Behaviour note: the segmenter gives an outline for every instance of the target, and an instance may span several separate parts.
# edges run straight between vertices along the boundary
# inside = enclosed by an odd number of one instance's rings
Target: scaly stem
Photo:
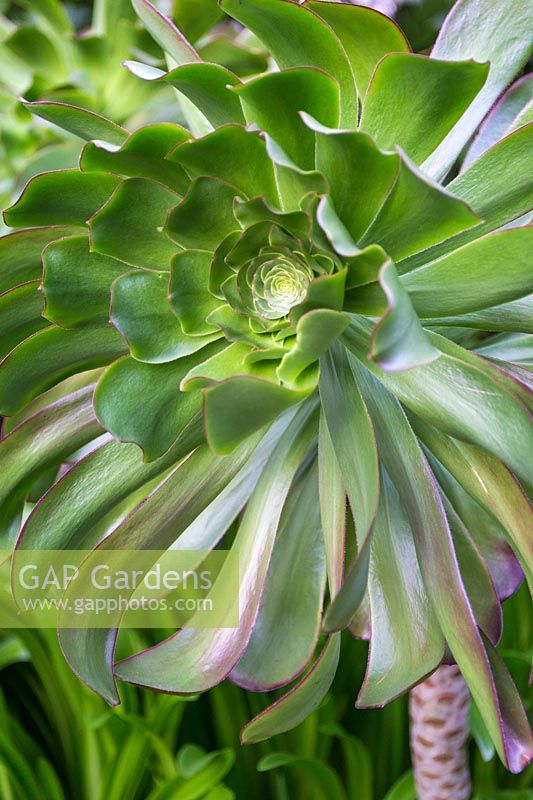
[[[430,677],[412,690],[410,698],[411,738],[411,749],[418,800],[468,800],[471,796],[471,783],[468,763],[467,744],[469,733],[469,692],[457,666],[443,665]]]

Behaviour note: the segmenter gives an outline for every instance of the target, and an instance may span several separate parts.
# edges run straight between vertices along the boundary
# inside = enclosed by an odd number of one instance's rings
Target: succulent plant
[[[2,157],[0,193],[3,207],[13,200],[13,190],[19,190],[33,174],[44,170],[76,166],[80,143],[76,128],[69,133],[45,122],[37,126],[31,111],[48,120],[48,101],[69,103],[111,117],[116,123],[127,123],[131,116],[134,127],[150,120],[162,101],[166,106],[168,115],[173,98],[161,90],[155,96],[123,69],[121,62],[144,45],[143,38],[150,43],[144,31],[138,30],[129,0],[120,0],[112,5],[96,2],[91,27],[81,32],[77,31],[64,5],[58,0],[40,3],[23,0],[13,14],[15,20],[0,16],[0,150]],[[151,42],[151,54],[155,59],[161,51]],[[114,36],[105,37],[108,30],[114,30]],[[100,69],[105,60],[106,70]]]
[[[431,675],[443,661],[457,663],[501,758],[511,771],[523,770],[532,755],[531,733],[517,692],[496,647],[501,631],[501,602],[532,574],[531,511],[526,493],[533,482],[531,458],[532,229],[526,225],[533,190],[525,166],[533,134],[522,79],[489,114],[464,172],[460,168],[465,149],[484,118],[529,58],[530,12],[520,0],[461,0],[450,13],[429,57],[414,54],[395,23],[373,10],[352,4],[275,0],[222,0],[221,8],[261,40],[279,69],[243,81],[222,65],[204,62],[174,24],[146,0],[132,0],[139,17],[169,56],[169,71],[130,61],[129,71],[153,85],[170,84],[181,94],[190,130],[165,122],[128,132],[108,119],[66,106],[54,107],[55,123],[86,132],[78,169],[44,173],[33,178],[4,218],[15,231],[0,240],[3,361],[0,368],[0,410],[7,418],[0,450],[2,517],[6,542],[18,532],[24,500],[38,478],[81,449],[86,454],[43,495],[22,527],[17,548],[69,549],[95,547],[208,549],[226,543],[240,552],[239,628],[184,628],[156,647],[114,664],[115,630],[62,630],[62,650],[77,674],[112,704],[118,701],[115,677],[159,690],[187,694],[206,690],[228,677],[241,686],[261,692],[298,682],[243,730],[243,741],[257,741],[295,726],[321,702],[336,673],[342,628],[369,639],[368,671],[357,701],[361,707],[381,706]]]
[[[164,54],[138,22],[129,0],[96,0],[89,26],[78,31],[63,4],[57,0],[39,4],[24,0],[19,5],[17,21],[0,16],[0,150],[2,157],[0,172],[0,202],[3,207],[13,200],[13,186],[21,188],[33,174],[46,170],[76,167],[81,138],[99,134],[83,123],[63,131],[55,125],[58,102],[99,113],[130,130],[158,119],[177,122],[183,118],[171,87],[161,84],[157,90],[135,79],[122,65],[123,60],[141,52],[154,64],[164,64]],[[225,26],[213,28],[222,16],[215,0],[202,3],[175,4],[175,15],[195,39],[202,36],[201,52],[211,61],[217,61],[244,75],[267,68],[265,55],[241,41],[242,34]],[[33,115],[43,118],[37,126]],[[192,10],[196,21],[190,20]]]

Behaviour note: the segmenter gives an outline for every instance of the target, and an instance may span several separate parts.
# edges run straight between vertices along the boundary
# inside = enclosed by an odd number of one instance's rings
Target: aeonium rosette
[[[116,258],[131,248],[131,262],[137,269],[113,280],[110,319],[127,340],[133,357],[107,370],[96,391],[96,410],[105,427],[125,441],[139,441],[139,433],[129,430],[135,419],[121,413],[117,398],[139,368],[138,362],[174,364],[175,384],[192,396],[184,402],[189,420],[191,403],[199,410],[203,391],[207,438],[217,452],[228,452],[241,440],[314,391],[319,383],[319,360],[350,323],[350,312],[371,318],[370,350],[373,360],[391,371],[432,361],[440,353],[425,335],[408,293],[401,282],[393,258],[401,260],[442,239],[475,226],[480,220],[466,203],[423,176],[403,152],[382,151],[366,132],[339,130],[341,102],[337,81],[316,68],[304,67],[268,74],[224,91],[239,95],[244,120],[229,122],[196,139],[176,128],[180,140],[164,157],[175,172],[169,174],[165,185],[136,178],[122,184],[88,222],[91,247],[98,253]],[[117,153],[98,152],[99,144],[89,144],[81,158],[82,169],[89,155],[117,158],[151,129],[142,129]],[[467,63],[465,73],[475,75],[474,88],[481,86],[487,68]],[[148,193],[159,205],[157,218],[143,212]],[[137,239],[145,240],[146,256],[139,254]],[[46,270],[44,288],[53,275]],[[165,264],[169,272],[154,270]],[[285,130],[277,129],[280,116]]]
[[[528,376],[519,359],[505,356],[531,328],[530,227],[511,224],[529,211],[532,193],[522,163],[532,127],[520,124],[445,186],[443,182],[488,110],[527,59],[528,45],[516,45],[508,11],[514,0],[498,0],[473,44],[468,20],[487,6],[486,0],[467,0],[454,9],[430,57],[414,55],[395,23],[368,8],[313,0],[301,6],[282,0],[223,0],[222,8],[263,40],[279,69],[243,82],[223,67],[203,62],[172,24],[146,0],[132,0],[138,14],[169,55],[169,72],[133,62],[127,66],[138,77],[176,87],[190,128],[163,123],[142,128],[111,144],[105,140],[106,121],[100,118],[101,137],[84,145],[78,170],[45,173],[32,180],[5,218],[16,231],[2,241],[12,267],[10,302],[22,308],[0,374],[2,413],[15,415],[3,452],[15,441],[20,453],[35,426],[45,444],[9,477],[5,515],[14,526],[31,477],[92,441],[93,449],[42,498],[23,527],[17,546],[212,549],[242,513],[232,545],[241,553],[240,628],[184,629],[157,647],[114,665],[115,630],[61,632],[64,653],[76,670],[112,703],[118,701],[114,675],[152,688],[185,693],[201,691],[226,678],[261,691],[285,685],[305,671],[322,632],[328,635],[323,652],[297,686],[249,725],[244,738],[255,741],[295,725],[320,703],[335,673],[343,627],[370,639],[368,670],[358,703],[380,706],[435,671],[447,649],[463,672],[502,759],[519,771],[531,754],[531,740],[514,685],[494,648],[501,631],[501,604],[531,572],[528,502],[517,481],[532,483]]]

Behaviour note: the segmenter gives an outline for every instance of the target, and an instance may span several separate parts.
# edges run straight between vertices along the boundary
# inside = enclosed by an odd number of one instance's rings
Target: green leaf
[[[408,292],[414,308],[420,317],[431,318],[466,313],[502,304],[528,295],[533,290],[533,278],[531,268],[531,253],[533,245],[533,227],[516,228],[494,233],[476,240],[449,254],[407,273],[400,281]]]
[[[434,324],[441,326],[466,326],[475,329],[498,331],[514,331],[520,333],[533,333],[533,293],[526,297],[501,305],[464,315],[449,317],[442,317],[424,320],[426,325]]]
[[[365,97],[360,125],[362,130],[367,131],[382,149],[389,150],[398,145],[417,164],[421,164],[436,148],[470,105],[487,79],[489,65],[466,61],[462,62],[441,61],[421,55],[392,53],[385,56],[376,67]]]
[[[169,72],[161,79],[173,86],[190,100],[202,113],[211,124],[216,127],[229,123],[244,123],[244,116],[238,99],[229,88],[240,85],[240,81],[237,76],[218,64],[196,63],[183,65]]]
[[[27,420],[31,416],[41,411],[48,406],[64,398],[66,395],[86,387],[96,381],[102,370],[98,368],[81,373],[76,374],[60,382],[51,388],[40,394],[20,410],[13,415],[4,419],[2,425],[2,432],[5,434],[10,433],[16,427]]]
[[[398,780],[387,794],[385,800],[416,800],[416,793],[414,777],[413,773],[410,771],[406,773]]]
[[[460,571],[468,598],[475,618],[479,628],[485,633],[491,643],[495,645],[499,642],[502,634],[502,610],[496,590],[487,566],[470,533],[447,498],[443,496],[443,502],[451,533]]]
[[[346,513],[346,497],[342,475],[323,410],[320,416],[318,457],[319,499],[322,527],[325,547],[330,597],[334,598],[341,586],[344,572]]]
[[[527,576],[529,583],[533,587],[533,544],[529,533],[532,510],[528,499],[512,474],[499,460],[479,448],[446,436],[416,418],[413,422],[416,433],[436,457],[475,500],[494,515],[504,528]]]
[[[273,165],[268,155],[264,140],[258,132],[248,130],[236,124],[228,124],[198,139],[190,141],[178,146],[169,156],[170,160],[180,163],[193,177],[210,176],[233,186],[246,196],[253,197],[260,195],[276,206],[279,201]]]
[[[179,541],[174,546],[179,550],[205,549],[214,549],[248,502],[254,490],[266,464],[275,447],[280,440],[296,412],[294,408],[284,414],[269,428],[240,471],[217,496],[215,500],[201,513],[180,537]],[[250,446],[250,438],[243,443],[245,448]],[[252,441],[258,441],[255,436]]]
[[[117,25],[120,26],[120,21],[125,18],[130,19],[135,19],[134,13],[129,0],[94,0],[93,9],[91,31],[99,37],[110,36],[115,32]]]
[[[322,18],[334,30],[347,54],[352,69],[357,90],[361,98],[365,96],[367,88],[376,67],[383,57],[390,53],[410,52],[409,43],[401,30],[392,20],[371,8],[312,0],[305,4]]]
[[[172,312],[169,302],[169,278],[168,273],[138,271],[126,274],[115,281],[112,288],[111,320],[128,342],[131,354],[137,360],[153,364],[172,361],[195,352],[220,336],[217,334],[193,338],[185,335],[180,324]]]
[[[134,728],[128,731],[119,751],[114,760],[113,768],[110,772],[108,780],[104,791],[108,800],[118,800],[125,796],[134,796],[142,782],[143,776],[143,770],[138,766],[145,757],[151,752],[146,745],[146,734],[142,729]]]
[[[143,363],[128,356],[117,361],[108,368],[100,380],[95,393],[95,410],[104,427],[112,432],[120,441],[137,443],[142,449],[146,460],[153,460],[167,451],[187,424],[201,408],[201,397],[196,393],[183,393],[179,391],[180,382],[190,369],[200,360],[211,354],[215,345],[201,354],[194,354],[168,363],[156,364]]]
[[[533,25],[533,12],[530,6],[518,0],[494,0],[488,8],[486,0],[466,0],[452,8],[442,27],[432,52],[432,58],[451,60],[473,59],[477,61],[490,62],[489,76],[482,90],[459,121],[438,148],[426,162],[424,168],[429,174],[438,178],[447,172],[486,114],[503,91],[527,61],[530,55],[532,42],[531,35],[516,36],[517,30],[530,32]],[[477,33],[472,37],[473,19]]]
[[[38,173],[71,168],[77,165],[79,153],[79,143],[72,137],[65,137],[61,136],[55,144],[53,141],[47,146],[37,150],[25,163],[24,167],[18,178],[20,187],[24,186],[29,179]]]
[[[52,36],[35,26],[27,24],[22,24],[3,42],[3,46],[16,56],[25,64],[30,64],[33,75],[49,81],[51,76],[60,83],[68,77],[67,66],[65,62],[64,54],[58,46],[57,40],[53,40]]]
[[[285,732],[297,726],[311,713],[319,707],[330,687],[336,672],[340,653],[340,634],[333,634],[328,640],[322,652],[311,668],[296,685],[272,705],[252,719],[244,728],[241,734],[243,744],[256,743]]]
[[[177,790],[170,796],[174,800],[195,800],[195,798],[202,798],[208,800],[215,788],[224,778],[232,767],[235,761],[234,751],[228,748],[217,752],[210,753],[208,761],[203,768],[191,776],[187,776],[186,782],[176,781]],[[232,800],[233,794],[228,792],[224,795],[219,796],[219,800]],[[213,799],[216,800],[216,794]]]
[[[379,487],[378,463],[374,435],[371,422],[346,357],[344,348],[340,345],[335,345],[322,357],[321,364],[320,395],[327,425],[341,470],[356,523],[360,546],[371,529],[377,510]]]
[[[316,195],[321,195],[327,193],[327,184],[322,174],[315,170],[307,171],[302,169],[295,164],[277,143],[265,132],[263,136],[269,158],[273,164],[280,201],[280,207],[286,212],[294,212],[313,205],[316,201]]]
[[[250,345],[240,342],[236,342],[225,347],[213,356],[194,367],[185,377],[181,384],[181,391],[193,391],[209,387],[235,375],[235,371],[249,371],[245,360],[252,351]]]
[[[509,334],[499,334],[484,341],[482,345],[475,348],[475,353],[483,357],[525,364],[531,364],[533,361],[533,335],[526,333],[513,333]]]
[[[27,8],[31,8],[32,17],[46,28],[62,31],[62,33],[72,33],[72,25],[68,13],[59,0],[22,0],[19,4]]]
[[[335,128],[339,122],[340,106],[339,87],[334,79],[318,69],[304,68],[292,68],[278,72],[267,73],[238,86],[233,90],[241,101],[247,123],[257,125],[261,130],[266,131],[298,166],[308,170],[315,169],[315,136],[303,122],[299,112],[306,112],[319,120],[325,125]]]
[[[369,543],[378,505],[379,489],[378,455],[371,421],[348,362],[345,349],[339,344],[334,344],[321,360],[320,395],[325,417],[356,525],[358,553],[345,579],[344,584],[327,611],[324,621],[324,628],[328,631],[337,630],[344,627],[350,622],[361,602],[366,589],[369,561]]]
[[[520,217],[528,211],[533,204],[533,188],[527,174],[523,167],[533,142],[533,123],[526,127],[508,136],[485,153],[471,167],[448,184],[447,189],[468,204],[482,220],[478,225],[457,234],[424,252],[407,259],[398,266],[401,273],[416,268],[452,251]],[[509,180],[509,175],[513,175],[513,180]]]
[[[392,261],[388,260],[380,269],[378,275],[380,300],[378,308],[372,308],[372,301],[369,307],[367,297],[378,284],[357,288],[346,296],[346,310],[367,313],[381,313],[382,299],[383,295],[387,306],[381,318],[374,328],[371,336],[369,356],[385,370],[391,372],[403,371],[433,361],[440,355],[440,351],[430,343],[418,319],[409,294],[403,286]]]
[[[346,289],[351,289],[375,282],[377,280],[380,269],[384,266],[389,259],[387,253],[378,245],[369,245],[347,261],[347,268]]]
[[[294,390],[251,376],[236,376],[204,391],[204,410],[206,435],[210,445],[215,452],[222,454],[231,452],[238,443],[255,431],[272,421],[285,410],[307,397],[310,392]]]
[[[194,628],[194,617],[190,627],[179,632],[162,643],[155,649],[145,651],[119,663],[116,668],[117,675],[122,679],[161,689],[189,693],[208,688],[220,682],[236,664],[244,652],[255,622],[283,506],[293,478],[311,444],[316,432],[316,403],[310,402],[301,407],[289,425],[270,457],[247,507],[233,545],[239,552],[240,566],[240,588],[238,593],[227,584],[226,565],[222,569],[210,594],[216,607],[217,598],[227,607],[229,597],[240,607],[240,624],[238,628]]]
[[[270,334],[258,333],[251,330],[249,322],[249,318],[236,312],[228,305],[222,305],[210,314],[207,320],[208,323],[213,325],[223,331],[225,338],[229,341],[239,341],[262,350],[266,347],[274,346]]]
[[[487,509],[480,505],[437,459],[426,446],[425,451],[442,492],[451,503],[454,511],[463,522],[488,568],[500,600],[506,599],[514,594],[523,581],[524,573],[509,542],[510,538],[501,524]],[[424,424],[418,419],[413,418],[411,422],[413,429],[418,433],[420,440],[424,443]],[[434,429],[430,429],[432,433],[436,433]]]
[[[199,177],[191,183],[189,190],[181,202],[170,212],[166,221],[165,232],[171,240],[181,247],[196,250],[213,251],[229,233],[240,228],[233,212],[233,203],[237,190],[224,181],[208,177]],[[204,286],[209,285],[205,281]]]
[[[531,393],[531,382],[524,376],[515,376],[511,371],[512,365],[505,365],[505,368],[479,357],[475,353],[456,343],[451,339],[442,336],[435,331],[427,333],[437,347],[446,355],[483,372],[491,380],[496,380],[504,388],[523,403],[526,408],[533,411],[533,397]]]
[[[176,90],[176,95],[182,116],[191,135],[196,137],[201,136],[213,130],[212,126],[206,118],[192,102],[182,93]],[[158,68],[142,62],[132,61],[125,61],[124,65],[132,75],[145,81],[153,81],[164,80],[166,73],[162,70]],[[173,66],[177,65],[175,61],[167,56],[167,63]]]
[[[109,441],[97,448],[75,465],[41,500],[34,508],[26,523],[18,546],[27,549],[87,549],[97,545],[101,537],[99,522],[106,519],[123,501],[142,487],[161,476],[201,443],[202,435],[201,426],[198,419],[190,425],[161,458],[148,463],[143,460],[141,450],[135,445]]]
[[[18,426],[0,441],[0,460],[3,477],[0,493],[0,500],[2,504],[2,520],[7,517],[15,502],[24,499],[35,479],[49,467],[60,462],[64,458],[90,441],[101,433],[101,428],[95,417],[92,407],[92,397],[94,385],[88,387],[67,395],[58,401],[47,406]]]
[[[522,112],[533,99],[533,75],[525,75],[513,84],[488,114],[469,148],[462,165],[462,173],[490,148],[512,131]]]
[[[167,550],[196,518],[210,504],[232,479],[250,455],[256,442],[249,442],[229,459],[223,459],[213,456],[205,446],[196,449],[188,458],[184,459],[158,487],[123,520],[101,544],[100,549],[123,551],[143,549]],[[89,686],[100,693],[113,705],[118,704],[118,696],[113,675],[113,662],[117,631],[123,612],[119,609],[116,613],[116,628],[91,628],[69,629],[61,628],[60,639],[63,651],[70,664]],[[89,573],[86,569],[80,578],[88,579]],[[65,600],[71,599],[72,592],[66,591]],[[80,588],[74,590],[74,597],[79,596]]]
[[[205,794],[205,800],[235,800],[236,795],[233,791],[224,785],[220,784],[212,789],[206,796]]]
[[[8,416],[17,412],[39,394],[73,374],[106,365],[124,353],[126,349],[121,335],[111,326],[102,325],[78,330],[66,330],[53,326],[44,329],[27,339],[12,351],[0,365],[0,405],[1,413]]]
[[[484,761],[489,762],[494,758],[495,752],[495,748],[481,716],[475,704],[471,702],[470,709],[470,726],[473,737]]]
[[[384,372],[366,357],[366,346],[355,330],[368,330],[368,324],[354,321],[343,335],[343,341],[379,380],[390,391],[405,405],[423,419],[449,435],[479,445],[503,460],[520,476],[531,482],[531,464],[530,453],[533,446],[531,426],[526,408],[500,381],[495,370],[491,376],[484,368],[484,363],[480,358],[480,367],[475,366],[467,357],[461,359],[457,355],[463,349],[458,347],[453,355],[443,353],[436,361],[399,373]],[[429,339],[440,349],[440,338],[433,334]],[[487,409],[486,397],[490,397],[490,413]]]
[[[298,306],[293,308],[290,313],[290,322],[297,325],[302,317],[309,312],[320,309],[323,310],[341,311],[343,306],[347,273],[346,269],[341,271],[316,277],[311,283],[308,288],[305,300]]]
[[[34,114],[85,140],[100,139],[120,146],[128,137],[127,130],[101,115],[87,109],[64,103],[45,101],[30,102],[22,101],[23,105]]]
[[[85,145],[80,158],[80,169],[85,172],[109,172],[126,177],[136,177],[149,178],[181,194],[186,191],[189,181],[182,168],[165,160],[166,155],[175,147],[189,138],[190,134],[179,126],[169,123],[158,123],[143,127],[132,133],[120,148],[101,141],[90,142]]]
[[[9,636],[1,639],[0,647],[0,671],[14,664],[22,662],[26,662],[30,660],[30,654],[23,642],[16,636]]]
[[[265,45],[281,69],[305,65],[317,67],[337,79],[340,85],[342,104],[342,124],[348,127],[355,127],[357,123],[357,96],[352,69],[345,52],[332,28],[306,6],[280,2],[276,0],[249,0],[245,5],[237,0],[221,0],[221,8],[256,34]]]
[[[162,13],[148,0],[131,0],[134,9],[154,39],[177,64],[184,64],[201,60],[197,53],[171,20]]]
[[[75,169],[70,169],[42,173],[31,179],[14,205],[7,209],[4,213],[5,222],[9,227],[71,225],[84,226],[86,222],[107,200],[119,182],[117,177],[98,173],[88,174]]]
[[[529,102],[515,120],[509,132],[513,132],[533,122],[533,100],[530,100]]]
[[[396,262],[477,224],[479,219],[466,203],[453,195],[447,190],[430,180],[402,155],[397,181],[381,209],[361,240],[361,245],[380,244]]]
[[[516,690],[508,674],[501,673],[496,682],[493,673],[494,656],[492,648],[479,631],[460,575],[448,525],[435,481],[414,434],[398,403],[389,393],[376,391],[375,379],[354,360],[353,365],[374,422],[382,461],[396,487],[409,517],[415,539],[419,563],[424,582],[430,593],[434,611],[452,654],[458,664],[489,730],[501,758],[511,771],[522,770],[533,747],[529,727]]]
[[[31,86],[33,82],[33,75],[30,64],[16,55],[7,48],[2,47],[0,51],[0,66],[2,70],[2,82],[7,88],[12,95],[9,99],[11,106],[15,107],[15,97],[25,93]]]
[[[223,65],[241,78],[267,71],[268,67],[268,58],[266,52],[255,42],[252,49],[248,44],[248,40],[254,41],[252,36],[243,34],[242,38],[230,39],[223,35],[217,35],[206,38],[199,48],[200,55],[205,61]]]
[[[442,660],[444,652],[444,639],[420,572],[412,529],[399,496],[387,475],[382,472],[380,502],[370,549],[370,573],[369,577],[370,621],[371,634],[366,675],[357,700],[357,707],[381,707],[409,689],[434,670]]]
[[[282,767],[287,768],[294,773],[293,778],[297,783],[298,788],[302,796],[316,800],[346,800],[346,795],[338,774],[331,766],[316,758],[298,756],[287,753],[281,753],[272,752],[260,759],[257,770],[264,772]]]
[[[0,766],[0,774],[1,788],[8,800],[12,800],[13,795],[9,796],[8,791],[11,792],[11,785],[15,783],[20,787],[21,796],[28,800],[38,800],[39,796],[42,796],[42,786],[37,780],[26,759],[19,751],[16,745],[11,741],[10,737],[6,731],[2,729],[0,732],[0,751],[2,754],[2,763]]]
[[[41,277],[42,271],[41,253],[46,244],[50,242],[76,232],[76,230],[68,227],[43,227],[17,231],[8,234],[0,238],[0,294],[21,284]]]
[[[318,639],[326,573],[326,567],[318,504],[316,503],[317,479],[317,468],[311,468],[305,477],[291,490],[282,516],[258,614],[251,637],[244,654],[230,674],[231,679],[240,686],[252,691],[265,691],[290,682],[302,672],[311,659]]]
[[[337,213],[356,243],[380,210],[397,178],[399,166],[399,156],[393,153],[382,153],[367,134],[354,131],[339,131],[323,126],[304,112],[303,120],[310,129],[315,131],[316,143],[316,167],[324,174],[329,186],[329,193]],[[353,192],[356,185],[358,196],[365,198],[364,202],[354,202]]]
[[[199,250],[188,250],[175,256],[172,263],[172,271],[169,300],[174,313],[179,321],[182,331],[195,336],[202,336],[212,334],[215,329],[213,325],[206,321],[209,314],[221,305],[220,301],[207,290],[209,279],[212,258],[211,253]]]
[[[194,744],[188,744],[182,746],[177,755],[177,766],[180,773],[186,778],[192,777],[214,758],[212,753],[206,753],[202,747]]]
[[[190,41],[195,42],[205,33],[213,27],[222,16],[222,13],[217,4],[211,0],[173,0],[172,7],[172,16],[179,28]]]
[[[296,339],[289,352],[285,354],[277,370],[278,377],[285,385],[297,387],[299,379],[304,371],[319,359],[328,349],[333,342],[339,337],[350,322],[348,315],[329,309],[318,309],[310,311],[299,318],[296,328]]]
[[[46,303],[44,313],[47,319],[65,328],[72,328],[101,320],[109,320],[110,288],[113,280],[123,274],[126,268],[122,262],[90,251],[87,235],[80,235],[63,238],[48,245],[43,252],[44,271],[42,284]]]
[[[330,196],[324,196],[320,199],[317,209],[316,216],[318,224],[335,252],[339,255],[345,258],[352,258],[360,252],[350,233],[338,216],[331,200]]]
[[[178,195],[164,186],[151,180],[142,178],[131,178],[121,183],[103,208],[89,220],[91,247],[97,252],[117,259],[127,264],[154,270],[170,270],[170,262],[178,249],[165,235],[162,230],[169,212],[180,200]],[[83,173],[88,177],[92,177],[94,173]]]
[[[272,207],[262,197],[256,197],[250,200],[236,199],[234,210],[235,215],[240,224],[245,230],[261,222],[270,222],[288,232],[298,239],[304,240],[310,236],[312,224],[309,213],[300,210],[293,212],[285,213]]]
[[[22,341],[47,325],[47,321],[41,316],[43,309],[43,299],[42,294],[39,290],[40,285],[39,281],[30,281],[0,295],[0,359],[4,358],[12,349]]]
[[[321,727],[320,731],[329,735],[338,737],[343,754],[344,769],[346,776],[346,787],[350,797],[356,796],[362,800],[373,800],[373,767],[369,749],[361,740],[345,732],[341,726],[334,723],[327,723]]]

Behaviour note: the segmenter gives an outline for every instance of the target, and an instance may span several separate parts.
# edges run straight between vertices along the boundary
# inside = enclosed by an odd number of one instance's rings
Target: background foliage
[[[123,800],[225,800],[255,797],[267,800],[383,800],[415,800],[409,761],[407,704],[405,696],[381,710],[363,711],[353,709],[353,689],[363,680],[366,644],[347,635],[342,645],[346,652],[331,692],[321,708],[295,730],[258,745],[240,746],[239,733],[250,717],[268,705],[276,694],[260,695],[248,693],[227,682],[196,699],[184,699],[121,685],[122,704],[115,710],[82,685],[65,663],[53,631],[8,631],[0,639],[0,800]],[[515,777],[505,771],[475,718],[470,751],[476,800],[532,800],[533,768]],[[527,688],[533,630],[526,587],[505,605],[505,633],[500,647],[531,713],[533,698]],[[125,650],[148,645],[129,630]]]

